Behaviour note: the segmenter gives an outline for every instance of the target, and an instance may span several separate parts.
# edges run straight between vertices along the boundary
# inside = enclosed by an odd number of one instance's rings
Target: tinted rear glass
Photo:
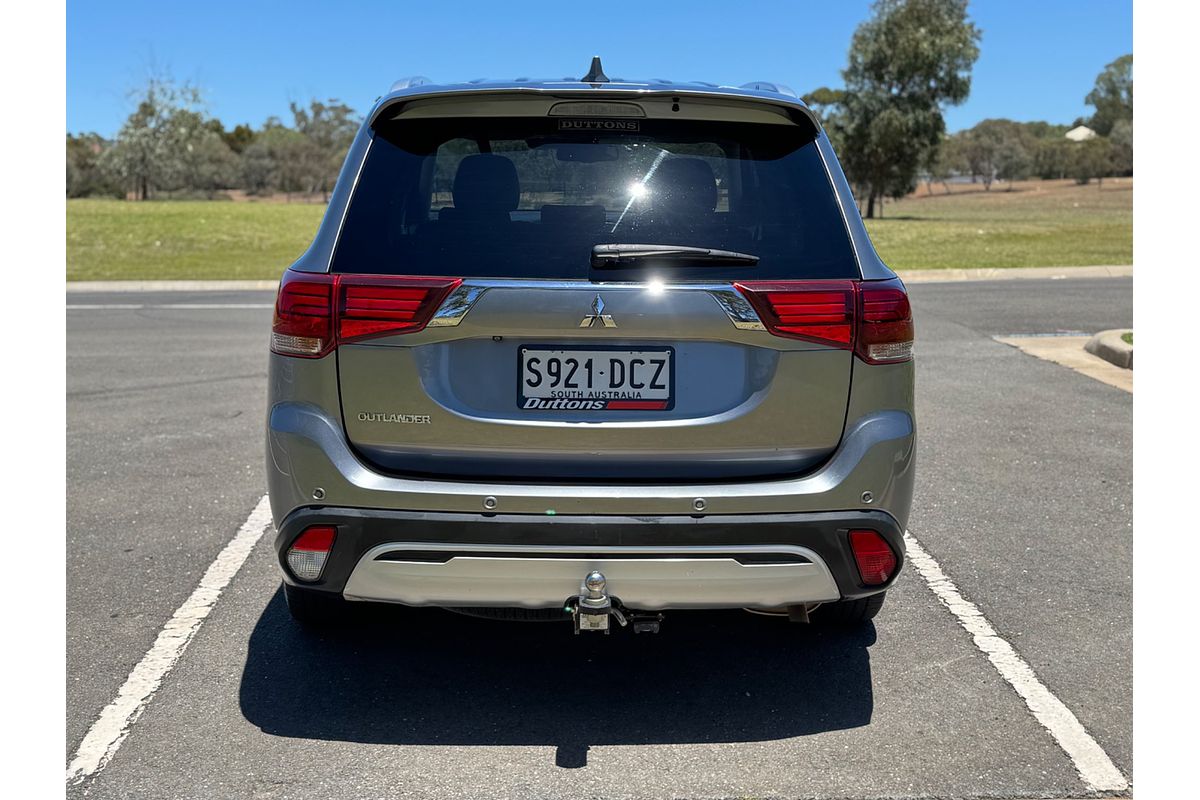
[[[590,121],[578,130],[562,119],[521,117],[389,121],[378,126],[347,213],[334,258],[335,272],[555,279],[621,280],[638,278],[645,267],[592,269],[592,247],[599,244],[681,245],[726,250],[758,256],[757,265],[692,266],[676,264],[652,269],[670,280],[705,280],[857,277],[858,271],[840,212],[811,131],[794,126],[662,120],[621,121],[625,130],[596,130]]]

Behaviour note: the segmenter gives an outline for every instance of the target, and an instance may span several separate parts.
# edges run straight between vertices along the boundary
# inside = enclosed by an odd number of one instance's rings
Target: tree
[[[243,184],[251,194],[267,194],[279,190],[287,194],[312,191],[313,175],[313,165],[317,160],[313,154],[313,144],[299,131],[285,127],[277,118],[271,117],[264,125],[263,129],[255,135],[254,143],[247,147],[241,158],[241,172]]]
[[[308,191],[322,193],[326,200],[357,131],[360,122],[350,107],[333,99],[323,103],[314,99],[306,110],[292,102],[290,108],[294,118],[295,130],[303,136],[310,146],[300,154],[309,186]]]
[[[1032,172],[1042,179],[1059,179],[1067,177],[1071,154],[1071,148],[1075,143],[1061,137],[1055,138],[1037,139],[1032,152]]]
[[[1092,178],[1100,179],[1101,184],[1104,176],[1112,172],[1112,147],[1110,142],[1101,136],[1085,141],[1071,143],[1067,174],[1079,184],[1088,184]]]
[[[223,138],[228,147],[236,154],[241,154],[254,142],[255,134],[252,128],[246,124],[239,124],[231,131],[224,134]]]
[[[221,124],[208,117],[199,90],[187,84],[177,86],[168,78],[154,77],[137,94],[137,107],[122,126],[112,147],[106,150],[101,159],[102,166],[117,180],[132,191],[137,199],[148,199],[157,192],[186,189],[209,192],[227,186],[233,180],[235,160],[221,136]]]
[[[1114,172],[1124,175],[1133,175],[1133,125],[1132,120],[1120,119],[1114,125],[1109,137],[1112,150],[1112,167]]]
[[[1028,177],[1032,164],[1032,143],[1028,134],[1020,124],[1006,119],[986,119],[960,135],[965,160],[972,175],[981,177],[986,191],[995,179],[1005,180],[1010,183]]]
[[[971,68],[978,56],[979,30],[968,20],[966,0],[876,0],[871,18],[859,26],[852,39],[848,66],[841,72],[846,85],[844,92],[821,88],[809,96],[827,101],[827,128],[840,150],[849,179],[867,196],[866,217],[874,217],[875,200],[887,196],[902,196],[914,188],[921,165],[929,163],[945,132],[943,106],[961,104],[969,94]]]
[[[1122,120],[1133,121],[1133,80],[1132,76],[1133,60],[1132,54],[1127,54],[1108,64],[1096,79],[1095,88],[1085,97],[1085,102],[1094,107],[1096,111],[1086,125],[1102,136],[1108,136],[1117,122]]]
[[[941,183],[945,192],[949,194],[948,179],[956,174],[962,174],[969,171],[964,151],[964,138],[962,133],[944,138],[937,148],[932,148],[926,152],[926,160],[924,166],[928,184],[929,192],[932,193],[932,183],[937,182]]]
[[[98,195],[114,196],[119,197],[123,195],[118,184],[103,170],[100,164],[101,155],[111,144],[95,133],[84,133],[76,136],[68,133],[66,137],[66,192],[68,197],[80,197]]]

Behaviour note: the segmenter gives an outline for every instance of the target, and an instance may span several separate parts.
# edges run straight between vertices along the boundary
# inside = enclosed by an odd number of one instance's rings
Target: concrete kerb
[[[278,287],[279,279],[274,280],[143,280],[121,281],[70,281],[66,283],[66,292],[71,293],[75,292],[108,293],[196,291],[275,291]]]
[[[1122,334],[1131,333],[1131,329],[1113,329],[1099,332],[1084,345],[1086,351],[1122,368],[1133,369],[1133,346],[1122,339]]]
[[[1130,277],[1133,273],[1133,265],[1117,266],[1045,267],[989,268],[955,269],[930,269],[896,270],[905,283],[977,281],[1028,279],[1043,279],[1056,280],[1076,278],[1093,278]]]

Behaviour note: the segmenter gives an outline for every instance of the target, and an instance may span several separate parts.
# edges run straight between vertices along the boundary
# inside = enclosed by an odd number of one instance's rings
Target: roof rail
[[[408,76],[395,81],[390,87],[389,92],[394,92],[432,83],[431,79],[423,76]]]
[[[796,98],[800,98],[798,94],[788,86],[774,82],[762,81],[755,81],[749,83],[743,84],[737,88],[752,90],[772,92]]]

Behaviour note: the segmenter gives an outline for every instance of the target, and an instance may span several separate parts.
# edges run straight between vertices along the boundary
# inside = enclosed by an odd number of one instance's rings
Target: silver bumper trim
[[[551,608],[579,593],[581,579],[593,569],[605,574],[609,592],[633,609],[771,608],[786,605],[837,600],[841,596],[829,568],[815,552],[799,546],[777,545],[655,547],[651,546],[578,546],[474,545],[395,542],[377,546],[362,556],[343,590],[346,599],[398,603],[415,606]],[[446,562],[379,560],[380,555],[399,551],[438,551],[454,553]],[[745,554],[787,554],[808,559],[804,562],[742,564],[734,556]]]

